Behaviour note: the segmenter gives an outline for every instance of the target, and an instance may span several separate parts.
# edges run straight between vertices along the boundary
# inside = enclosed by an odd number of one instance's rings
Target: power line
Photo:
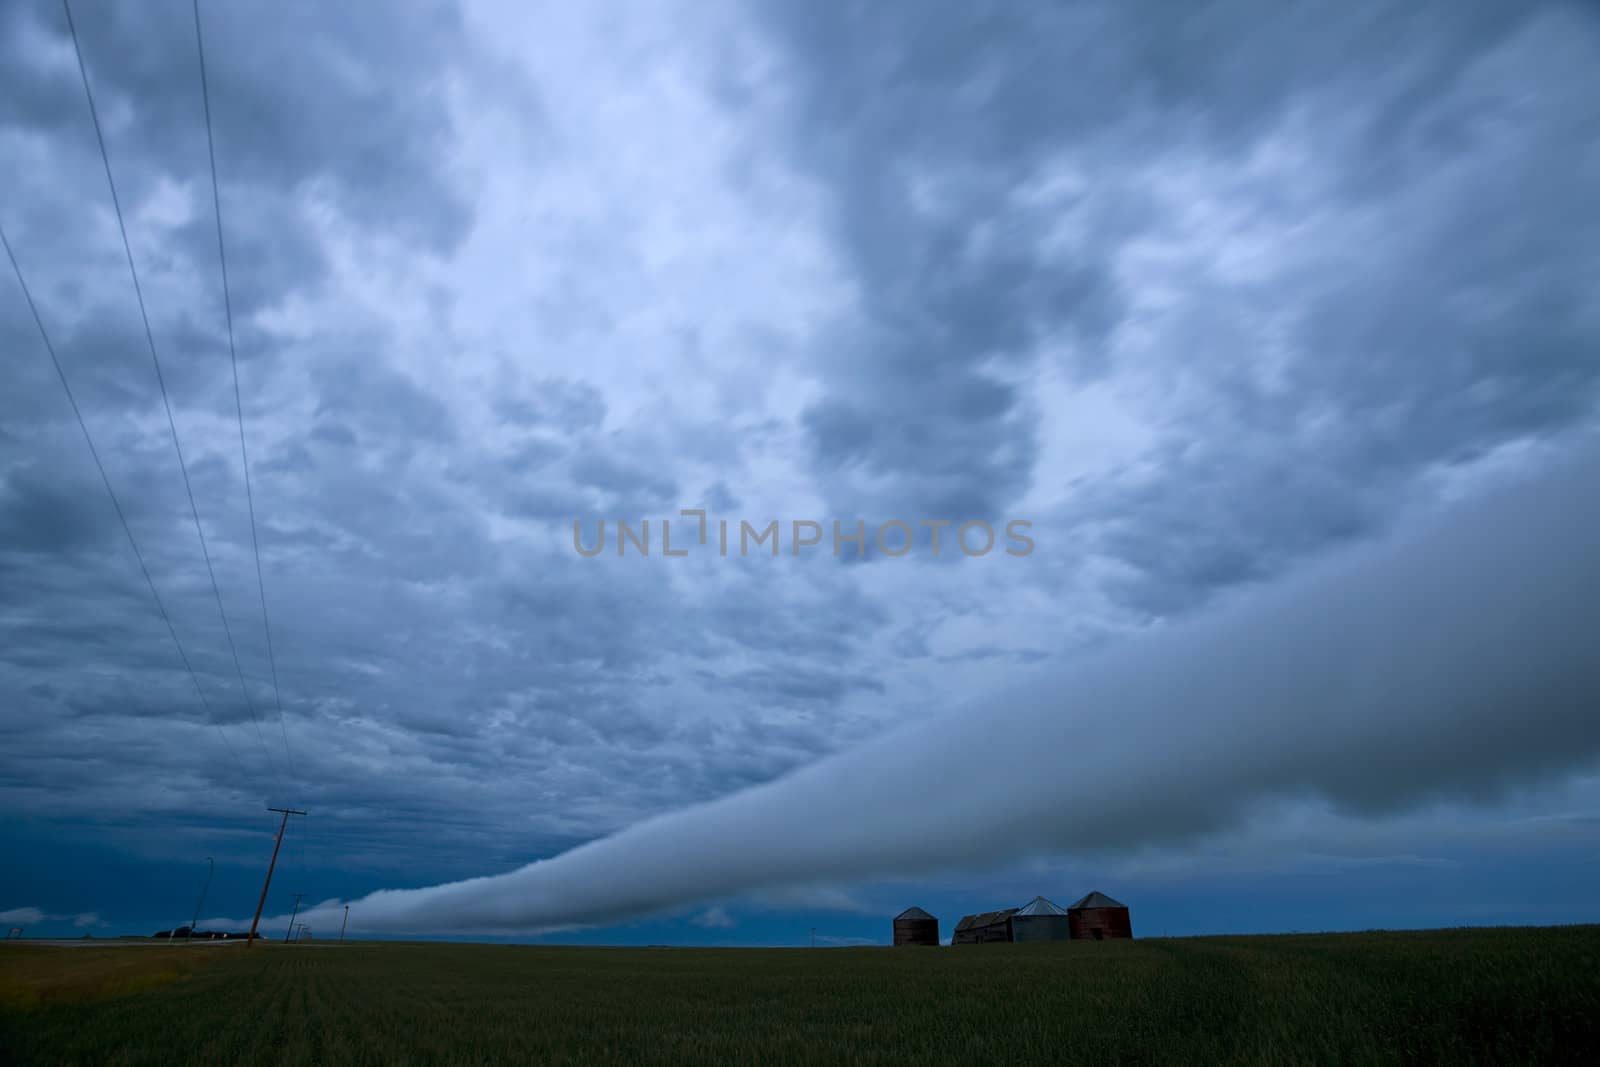
[[[223,604],[191,484],[144,300],[106,147],[70,6],[69,0],[62,0],[88,105],[95,131],[147,341],[198,538],[230,652],[235,665],[243,697],[260,745],[269,762],[273,762],[264,742]]]
[[[189,933],[185,943],[191,940],[200,914],[214,874],[214,858],[207,856],[208,866],[208,873],[198,901],[195,908],[194,915],[189,926]]]
[[[41,338],[74,414],[99,474],[155,603],[187,672],[192,680],[198,699],[243,778],[245,774],[243,766],[211,708],[191,662],[178,636],[170,616],[158,592],[143,554],[137,543],[118,497],[115,493],[86,423],[20,268],[18,261],[1,227],[0,238]]]
[[[294,899],[294,907],[291,916],[289,927],[286,933],[284,941],[288,943],[296,927],[295,919],[297,918],[298,910],[301,900],[306,894],[302,892],[293,893]]]
[[[293,778],[294,770],[287,735],[265,591],[245,433],[228,275],[209,97],[199,5],[199,0],[193,0],[194,23],[206,128],[224,306],[236,404],[236,411],[252,542],[271,678],[287,770]]]
[[[250,931],[247,947],[256,939],[260,917],[269,889],[281,845],[282,838],[290,815],[299,815],[304,816],[306,812],[294,809],[269,808],[268,811],[282,813],[282,818],[277,833],[274,849]]]

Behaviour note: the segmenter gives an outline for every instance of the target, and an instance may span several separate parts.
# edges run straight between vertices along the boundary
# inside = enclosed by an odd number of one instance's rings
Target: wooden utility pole
[[[207,857],[208,867],[208,874],[194,912],[194,916],[190,923],[185,941],[187,945],[192,939],[193,931],[196,924],[211,882],[214,871],[214,861],[213,857]]]
[[[291,916],[291,920],[284,940],[287,944],[295,930],[296,926],[294,921],[297,916],[299,904],[305,893],[294,893],[294,907]]]
[[[247,940],[247,947],[253,944],[256,937],[260,918],[268,892],[269,887],[288,817],[292,815],[307,815],[303,810],[268,808],[272,812],[282,813],[283,817],[276,838],[275,845],[263,889]]]
[[[344,905],[344,917],[341,925],[340,944],[344,942],[346,928],[348,920],[349,905]]]

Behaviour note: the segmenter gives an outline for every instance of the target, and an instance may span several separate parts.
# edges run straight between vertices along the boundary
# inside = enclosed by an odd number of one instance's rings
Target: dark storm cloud
[[[102,545],[114,535],[115,527],[109,512],[93,494],[95,486],[86,479],[75,484],[38,470],[25,468],[9,477],[0,492],[0,543],[5,546],[7,554],[74,553]]]
[[[442,249],[459,240],[470,218],[459,189],[447,178],[452,132],[440,89],[446,62],[466,48],[458,10],[451,4],[413,5],[379,20],[355,9],[306,2],[252,6],[218,5],[203,11],[220,164],[250,204],[261,205],[260,192],[294,193],[313,186],[334,196],[344,215],[368,226],[397,227]],[[206,161],[192,14],[188,4],[84,4],[76,23],[127,200],[136,204],[165,172],[198,178]],[[34,0],[8,7],[1,36],[0,93],[9,103],[6,121],[45,136],[58,136],[79,154],[94,152],[64,15],[59,3]],[[203,217],[181,237],[190,254],[203,254],[212,236]],[[262,262],[259,254],[240,256],[243,311],[252,308],[249,264]],[[279,236],[294,240],[296,228],[285,228]]]
[[[586,921],[752,884],[949,861],[947,827],[985,833],[1043,805],[1054,829],[1038,845],[1088,845],[1061,816],[1060,766],[1082,750],[1049,714],[1070,684],[1039,702],[1050,744],[996,728],[1024,712],[996,698],[923,749],[954,767],[947,777],[822,760],[1042,659],[1065,663],[1159,617],[1170,625],[1219,590],[1277,582],[1335,544],[1374,537],[1496,466],[1538,468],[1596,418],[1597,140],[1600,27],[1581,5],[1114,5],[796,4],[758,14],[763,63],[707,65],[683,27],[599,50],[630,57],[617,85],[552,21],[530,45],[500,34],[507,12],[203,4],[252,476],[289,747],[281,745],[259,612],[223,322],[189,4],[75,6],[184,447],[255,715],[236,678],[198,552],[60,7],[31,0],[0,11],[0,153],[15,165],[0,213],[230,751],[194,698],[14,286],[0,280],[0,670],[0,778],[41,834],[127,832],[150,853],[190,847],[207,825],[254,861],[269,827],[239,813],[282,798],[314,811],[308,845],[333,866],[423,883],[503,870],[815,764],[872,864],[748,852],[757,874],[698,862],[729,828],[759,823],[737,796],[713,820],[689,811],[659,869],[664,897],[601,902]],[[1173,787],[1148,809],[1121,792],[1115,827],[1151,841],[1230,823],[1240,804],[1304,787],[1369,812],[1563,774],[1593,748],[1550,692],[1524,738],[1498,719],[1427,719],[1447,741],[1407,762],[1327,768],[1320,725],[1275,717],[1246,677],[1239,715],[1156,723],[1104,759],[1109,775],[1154,759]],[[582,559],[571,550],[571,520],[659,519],[696,506],[747,517],[1008,518],[1028,503],[1042,549],[1021,570],[914,561]],[[884,789],[906,801],[948,788],[956,811],[907,854],[886,853],[870,819]],[[1100,410],[1062,410],[1062,395],[1093,384],[1139,433],[1107,458],[1061,454],[1062,424],[1097,446]],[[1239,782],[1221,782],[1223,757],[1185,769],[1173,738],[1256,723]],[[1331,718],[1370,697],[1309,643],[1286,650],[1319,670]],[[1017,756],[1001,781],[963,769],[991,741]],[[757,212],[723,181],[760,185],[762,166],[783,172]],[[537,926],[568,906],[537,895],[518,922]],[[756,321],[717,325],[726,306],[748,304]],[[612,859],[584,874],[622,886]]]
[[[5,615],[8,690],[24,695],[23,721],[48,722],[64,712],[78,720],[69,735],[41,733],[10,750],[20,766],[44,767],[58,749],[82,755],[91,736],[116,751],[164,753],[224,790],[265,788],[253,769],[282,761],[256,734],[272,704],[247,552],[236,442],[209,431],[209,420],[232,415],[191,13],[188,5],[84,5],[75,12],[196,493],[256,707],[247,709],[218,628],[173,455],[124,264],[62,10],[54,3],[7,5],[0,41],[4,139],[20,163],[4,219],[133,528],[220,723],[244,728],[232,734],[235,763],[214,735],[181,732],[208,723],[147,595],[25,309],[8,295],[2,312],[9,359],[0,473],[0,561],[15,608]],[[412,9],[375,22],[307,5],[256,9],[206,7],[206,30],[242,369],[246,387],[274,396],[304,345],[299,329],[264,317],[328,281],[327,243],[307,213],[312,204],[331,208],[347,231],[379,233],[427,253],[448,253],[467,231],[467,198],[451,172],[452,132],[442,81],[471,52],[453,8]],[[253,412],[258,501],[269,504],[263,538],[270,566],[309,558],[296,544],[444,581],[471,563],[482,535],[429,485],[394,481],[411,455],[454,436],[453,415],[374,355],[389,341],[369,331],[360,358],[316,358],[307,398],[322,416],[304,444]],[[287,717],[312,714],[319,670],[300,660],[302,627],[278,633],[289,677]],[[176,189],[195,212],[184,222],[151,225]],[[354,598],[330,616],[376,642]],[[327,455],[340,442],[370,446],[362,457]],[[32,681],[64,672],[77,679],[65,689]],[[308,644],[336,654],[341,643],[312,634]],[[69,795],[76,775],[62,772],[51,789]],[[183,753],[197,746],[212,760],[190,763]],[[292,581],[283,583],[284,604],[298,606]]]
[[[958,518],[992,518],[1026,489],[1035,458],[1032,418],[1020,390],[995,376],[1009,365],[1031,362],[1030,346],[1055,333],[1096,342],[1118,311],[1117,286],[1101,250],[1067,258],[1052,257],[1038,241],[1049,218],[1015,198],[1036,167],[1080,133],[1067,56],[1095,65],[1094,52],[1064,38],[1053,16],[943,5],[931,7],[789,5],[778,19],[779,33],[796,51],[798,126],[793,154],[835,191],[835,227],[860,287],[864,321],[845,331],[830,391],[805,416],[820,469],[848,484],[852,470],[892,480],[885,512],[909,511]],[[1097,223],[1112,235],[1126,224],[1113,209]]]
[[[1176,12],[1160,5],[785,5],[773,17],[774,36],[788,48],[795,82],[781,90],[795,119],[792,154],[835,192],[835,231],[860,288],[860,314],[805,421],[820,474],[850,506],[994,518],[1051,471],[1037,468],[1038,412],[1022,390],[995,375],[1057,361],[1078,382],[1125,370],[1195,377],[1205,396],[1171,427],[1172,453],[1158,476],[1100,485],[1062,521],[1115,521],[1095,546],[1145,573],[1131,603],[1159,611],[1179,609],[1207,589],[1267,576],[1309,549],[1371,529],[1381,500],[1431,465],[1457,463],[1519,437],[1557,432],[1592,412],[1600,369],[1587,293],[1597,275],[1600,231],[1585,204],[1600,175],[1592,71],[1597,55],[1594,14],[1570,5],[1391,5],[1380,9],[1217,3]],[[1309,205],[1369,219],[1378,244],[1338,247],[1357,233],[1321,233],[1321,258],[1273,248],[1290,266],[1261,284],[1199,289],[1170,328],[1166,348],[1119,367],[1111,357],[1129,311],[1118,257],[1135,239],[1165,239],[1172,213],[1146,190],[1152,160],[1178,180],[1196,160],[1236,167],[1287,123],[1308,124],[1309,183],[1327,186],[1331,199]],[[1268,310],[1287,320],[1285,381],[1267,389],[1249,355],[1264,347],[1257,325]],[[1258,211],[1290,220],[1308,204],[1286,177],[1247,189]],[[1054,226],[1077,217],[1090,236],[1061,249],[1047,239]],[[1062,175],[1084,187],[1067,197],[1030,202],[1030,193]]]

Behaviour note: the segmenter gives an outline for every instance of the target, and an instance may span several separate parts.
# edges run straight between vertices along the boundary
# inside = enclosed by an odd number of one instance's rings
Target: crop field
[[[1107,1063],[1600,1062],[1600,926],[889,949],[636,949],[429,944],[292,945],[92,948],[0,947],[0,1062],[104,1064],[237,1063],[479,1064],[484,1063]]]

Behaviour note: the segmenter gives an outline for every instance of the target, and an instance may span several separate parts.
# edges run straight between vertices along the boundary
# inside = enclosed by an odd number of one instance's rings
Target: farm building
[[[151,935],[153,939],[218,940],[244,939],[247,935],[241,933],[201,930],[197,929],[192,931],[186,926],[181,926],[171,930],[162,930]]]
[[[1098,891],[1092,891],[1079,900],[1070,905],[1067,912],[1072,939],[1112,939],[1132,937],[1129,909],[1121,903]]]
[[[1030,903],[1016,910],[1011,919],[1012,940],[1017,942],[1058,941],[1068,940],[1071,936],[1069,915],[1068,911],[1041,896],[1036,896]]]
[[[893,944],[897,946],[906,945],[923,945],[938,946],[940,942],[938,919],[919,907],[911,907],[896,916],[893,921]]]
[[[1021,909],[1010,908],[965,916],[959,921],[952,938],[952,944],[973,944],[1007,942],[1013,940],[1012,918]]]
[[[1022,907],[968,915],[960,920],[953,934],[951,944],[1058,941],[1072,939],[1115,939],[1132,937],[1131,923],[1127,906],[1098,891],[1093,891],[1064,909],[1040,895]],[[896,944],[900,943],[900,921],[896,919]]]

